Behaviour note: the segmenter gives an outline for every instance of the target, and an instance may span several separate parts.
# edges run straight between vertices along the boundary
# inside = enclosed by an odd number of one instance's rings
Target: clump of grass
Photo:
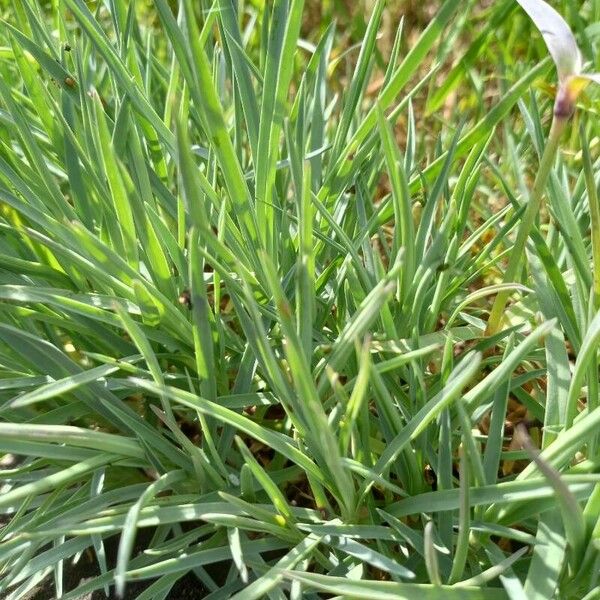
[[[511,254],[511,258],[504,274],[504,280],[510,282],[515,278],[529,234],[541,207],[545,189],[559,146],[561,138],[575,110],[577,98],[590,82],[600,83],[600,74],[590,74],[582,73],[582,58],[575,39],[568,25],[552,7],[542,0],[517,0],[541,32],[557,69],[559,84],[557,91],[550,130],[533,187],[530,199],[523,215]],[[487,332],[492,334],[497,332],[509,292],[503,290],[497,296],[488,321]],[[594,240],[593,249],[595,279],[593,304],[595,308],[599,308],[600,288],[597,282],[599,274],[598,253],[598,242]],[[600,225],[597,215],[597,201],[590,198],[590,212],[592,231],[596,231]],[[590,170],[590,161],[586,159],[586,175]],[[592,176],[588,189],[595,187]]]
[[[0,540],[1,594],[15,600],[52,580],[56,597],[73,598],[97,590],[122,596],[131,582],[148,581],[139,599],[162,599],[190,572],[198,581],[198,598],[318,597],[319,592],[359,598],[594,598],[598,557],[599,482],[597,346],[600,341],[600,320],[589,300],[593,292],[589,220],[595,210],[598,160],[593,153],[594,122],[582,118],[581,157],[561,157],[548,169],[550,224],[530,229],[529,284],[492,282],[524,213],[517,196],[527,188],[527,171],[541,150],[548,97],[529,88],[548,71],[549,61],[502,63],[507,84],[489,110],[460,115],[461,106],[427,135],[419,126],[423,106],[440,107],[470,72],[452,66],[450,83],[438,88],[432,81],[451,61],[474,66],[493,44],[488,27],[467,50],[453,44],[471,23],[456,0],[446,0],[409,48],[400,27],[390,55],[381,56],[376,43],[386,3],[376,1],[359,47],[337,54],[338,33],[332,23],[317,40],[301,40],[302,0],[277,1],[267,8],[225,0],[197,3],[104,3],[67,0],[44,10],[35,2],[16,3],[0,33],[0,244],[0,450],[3,454]],[[486,336],[486,298],[508,291],[521,294],[508,311],[509,328]],[[91,552],[99,574],[75,590],[64,589],[65,573]],[[486,9],[490,24],[516,13],[502,2]],[[343,95],[332,92],[343,67],[350,74]],[[489,207],[500,189],[511,203],[496,212]],[[473,70],[473,102],[483,107],[485,99]],[[366,92],[375,75],[382,81],[376,99]],[[518,423],[527,425],[531,439],[511,435]],[[399,145],[395,128],[400,121],[406,134]],[[505,54],[517,51],[516,41],[508,39]]]

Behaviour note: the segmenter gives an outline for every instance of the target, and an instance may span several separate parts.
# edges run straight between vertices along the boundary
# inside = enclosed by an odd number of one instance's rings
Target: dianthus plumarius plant
[[[567,23],[542,1],[433,1],[426,19],[402,19],[378,0],[365,23],[334,18],[322,2],[318,30],[311,15],[315,5],[300,0],[104,2],[0,2],[0,438],[1,466],[0,595],[11,600],[47,597],[75,599],[94,592],[152,600],[185,597],[212,598],[301,598],[564,599],[597,598],[600,557],[600,411],[597,350],[600,339],[600,309],[597,100],[570,92],[581,77],[580,62],[564,63],[555,34],[581,56]],[[590,0],[568,13],[569,1],[553,4],[570,21],[586,59],[597,60],[600,3]],[[568,94],[571,136],[554,134],[552,68],[543,39],[559,69],[558,97]],[[75,589],[67,585],[85,562],[94,574]]]
[[[548,177],[562,136],[574,112],[577,98],[590,82],[600,83],[600,73],[590,74],[582,73],[582,58],[574,36],[568,25],[558,13],[543,0],[517,0],[541,32],[556,67],[559,83],[554,104],[552,121],[547,143],[543,152],[531,195],[521,221],[508,266],[504,274],[505,281],[510,281],[515,277],[528,236],[541,204]],[[593,304],[596,309],[600,308],[600,257],[597,237],[600,224],[595,200],[590,199],[590,212],[593,241],[594,273],[594,293]],[[509,292],[505,289],[497,295],[488,320],[487,330],[490,335],[497,331]],[[591,188],[596,187],[591,178],[590,182]]]

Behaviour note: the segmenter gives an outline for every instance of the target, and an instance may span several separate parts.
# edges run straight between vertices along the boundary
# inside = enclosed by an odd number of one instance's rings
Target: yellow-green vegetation
[[[9,599],[136,597],[143,600],[299,598],[579,600],[597,598],[600,557],[600,404],[597,349],[600,342],[599,128],[597,91],[574,84],[600,68],[600,1],[554,1],[555,14],[540,0],[315,1],[291,0],[0,1],[0,535],[0,596]],[[75,589],[83,562],[91,576]]]

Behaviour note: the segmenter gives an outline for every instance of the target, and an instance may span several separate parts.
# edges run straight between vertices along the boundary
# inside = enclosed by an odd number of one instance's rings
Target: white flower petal
[[[516,0],[522,7],[540,31],[557,68],[559,79],[563,80],[570,75],[579,74],[582,65],[580,52],[572,32],[568,25],[559,13],[543,0]]]
[[[592,73],[590,74],[586,73],[583,73],[579,74],[579,77],[583,78],[595,83],[600,84],[600,73]]]

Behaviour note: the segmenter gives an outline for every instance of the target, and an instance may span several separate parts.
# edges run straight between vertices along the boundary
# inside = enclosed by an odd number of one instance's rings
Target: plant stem
[[[568,117],[559,116],[555,114],[553,120],[547,143],[543,153],[528,205],[523,215],[512,250],[507,268],[504,274],[503,283],[514,283],[517,275],[521,259],[524,254],[526,243],[541,206],[546,185],[558,148],[561,136],[568,121]],[[498,292],[489,317],[485,335],[489,336],[498,333],[506,304],[512,290]]]
[[[594,312],[600,310],[600,207],[589,148],[583,124],[580,128],[580,134],[582,149],[584,172],[588,194],[589,210],[590,214],[593,267],[593,302]]]

